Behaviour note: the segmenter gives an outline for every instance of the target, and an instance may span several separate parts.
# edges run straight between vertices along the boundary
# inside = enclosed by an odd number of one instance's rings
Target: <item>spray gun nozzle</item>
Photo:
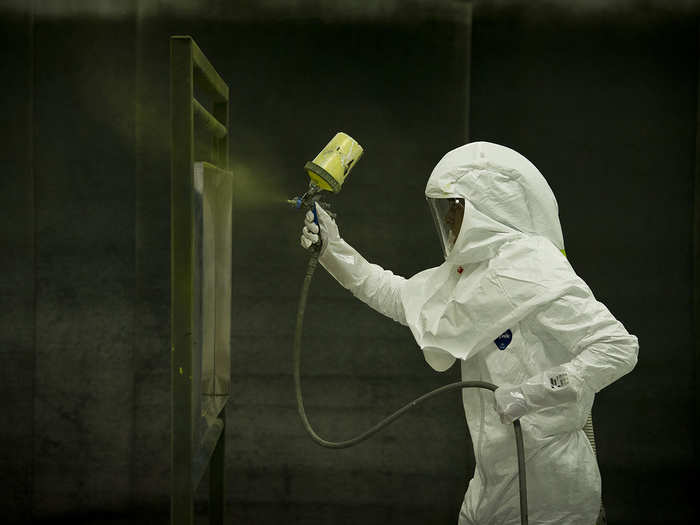
[[[303,200],[301,197],[295,197],[292,199],[288,199],[286,202],[292,206],[293,208],[298,209],[302,206]]]
[[[313,202],[319,197],[315,197],[323,190],[314,182],[310,181],[308,190],[304,195],[295,197],[286,201],[291,206],[296,209],[313,205]]]

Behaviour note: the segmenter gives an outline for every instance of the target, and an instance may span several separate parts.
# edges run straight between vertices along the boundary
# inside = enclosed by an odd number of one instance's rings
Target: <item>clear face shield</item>
[[[430,209],[441,244],[446,259],[454,245],[459,234],[463,219],[465,207],[463,198],[434,198],[426,197]]]

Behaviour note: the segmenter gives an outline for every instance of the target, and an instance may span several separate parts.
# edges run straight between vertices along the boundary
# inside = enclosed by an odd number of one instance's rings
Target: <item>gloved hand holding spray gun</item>
[[[313,246],[320,249],[322,246],[321,238],[333,240],[341,238],[340,237],[338,228],[334,220],[336,214],[328,213],[323,206],[328,206],[324,203],[317,206],[312,210],[307,211],[305,218],[305,225],[302,231],[301,244],[303,248],[308,249]]]
[[[482,381],[464,381],[448,384],[423,395],[391,414],[368,430],[353,438],[338,442],[329,441],[319,436],[311,426],[305,411],[300,382],[301,342],[304,313],[311,279],[323,249],[322,241],[332,242],[340,239],[339,231],[334,219],[335,215],[327,211],[330,204],[319,202],[321,191],[339,192],[345,179],[356,162],[362,155],[363,149],[355,140],[343,133],[338,133],[312,162],[306,162],[305,169],[310,178],[309,187],[305,194],[287,201],[293,208],[305,210],[305,224],[302,231],[301,246],[312,251],[302,289],[298,310],[294,343],[294,376],[298,411],[305,429],[316,443],[327,448],[346,448],[359,444],[397,419],[406,412],[424,401],[442,393],[467,388],[481,388],[495,391],[498,386]],[[524,453],[520,422],[516,419],[513,423],[516,437],[517,455],[519,474],[521,524],[528,524]]]
[[[319,222],[317,214],[320,213],[329,218],[335,218],[335,214],[330,211],[330,204],[326,202],[320,202],[320,193],[324,191],[339,192],[345,179],[356,162],[362,155],[363,149],[353,138],[341,132],[336,134],[328,144],[316,157],[313,161],[307,162],[304,168],[310,178],[309,187],[306,193],[300,197],[295,197],[287,201],[293,208],[306,210],[306,220],[315,226],[315,234],[319,234]],[[314,251],[320,250],[320,240],[317,235],[312,237],[311,231],[307,231],[307,237],[308,243],[301,241],[305,249],[315,245]],[[339,233],[332,220],[327,220],[323,224],[334,224],[336,236]],[[324,207],[319,212],[320,206]]]

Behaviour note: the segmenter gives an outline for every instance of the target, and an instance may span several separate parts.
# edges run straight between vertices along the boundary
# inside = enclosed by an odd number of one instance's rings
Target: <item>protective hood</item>
[[[434,168],[426,186],[425,195],[429,198],[465,198],[465,213],[459,236],[450,252],[448,259],[454,264],[472,263],[492,258],[502,244],[525,235],[539,235],[548,239],[560,250],[564,249],[563,237],[558,216],[558,206],[553,193],[540,171],[526,158],[508,147],[486,142],[474,142],[448,152]]]
[[[402,292],[402,300],[408,324],[417,342],[426,353],[426,359],[432,354],[446,353],[457,358],[467,359],[487,343],[492,341],[544,302],[549,302],[563,293],[575,275],[562,253],[564,246],[556,200],[547,182],[535,166],[522,155],[504,146],[486,142],[474,142],[448,152],[434,168],[426,186],[425,196],[432,199],[464,198],[464,214],[460,231],[443,264],[420,273],[408,280]]]

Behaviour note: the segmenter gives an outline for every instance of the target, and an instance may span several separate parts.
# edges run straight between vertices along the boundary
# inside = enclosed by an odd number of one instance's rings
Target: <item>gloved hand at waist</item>
[[[496,389],[494,393],[495,399],[495,409],[499,416],[502,424],[509,424],[523,416],[528,412],[528,406],[523,393],[519,386],[505,385]]]
[[[570,403],[577,403],[586,387],[576,375],[564,365],[551,368],[530,378],[518,385],[503,384],[494,392],[495,402],[494,409],[498,413],[503,424],[509,424],[523,416],[543,408]]]
[[[339,230],[335,221],[320,205],[314,203],[319,224],[318,226],[314,221],[314,216],[313,211],[309,210],[305,216],[304,227],[302,228],[301,245],[304,249],[308,249],[319,241],[319,225],[320,227],[320,237],[322,244],[322,254],[330,241],[331,242],[340,240]]]

